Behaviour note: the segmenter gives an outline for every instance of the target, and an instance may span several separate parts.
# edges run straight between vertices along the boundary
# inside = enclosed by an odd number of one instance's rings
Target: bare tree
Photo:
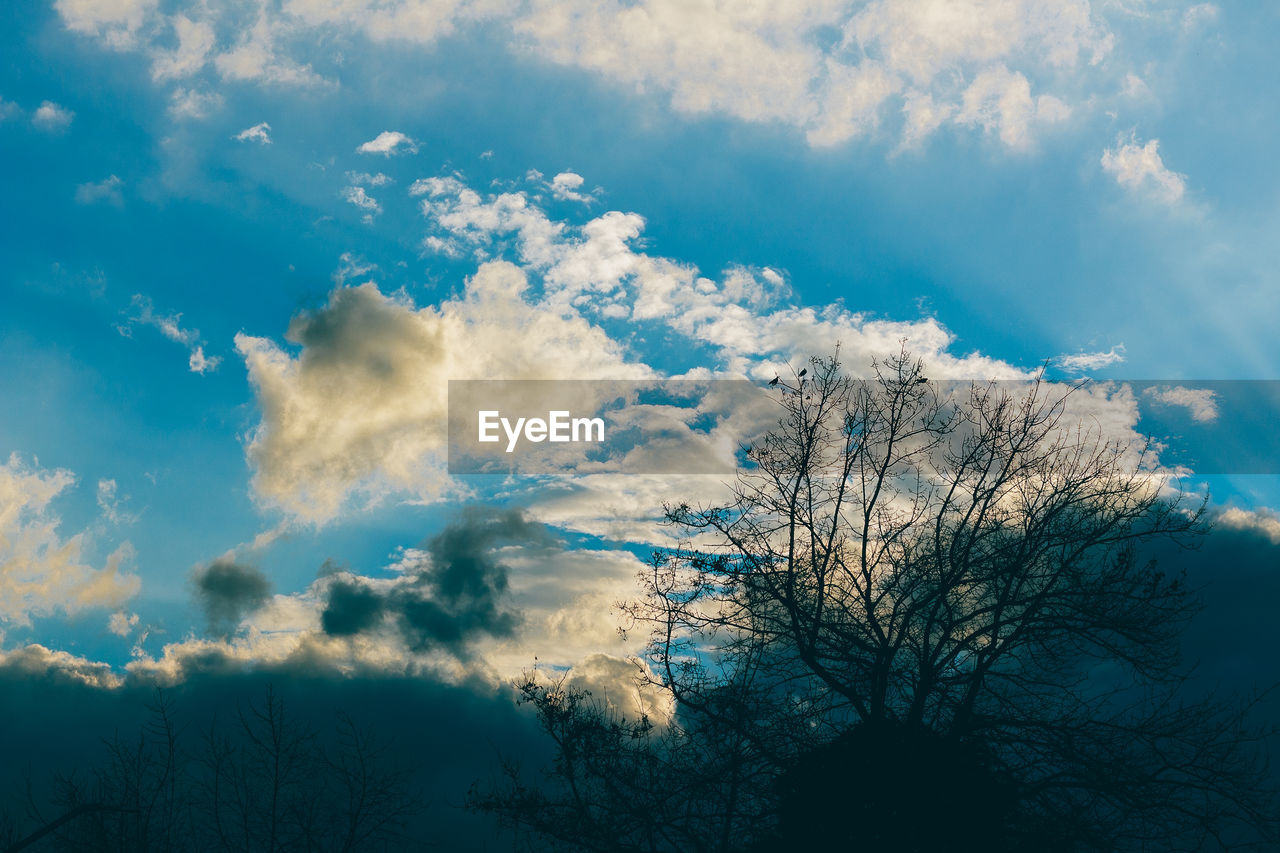
[[[240,853],[344,853],[417,849],[425,845],[406,830],[408,822],[423,811],[409,774],[388,746],[345,714],[338,713],[336,732],[326,741],[303,719],[288,712],[282,696],[269,686],[261,702],[240,707],[231,726],[213,718],[202,742],[191,749],[177,723],[171,694],[157,691],[147,707],[149,716],[134,738],[117,735],[105,742],[106,758],[87,770],[54,778],[54,817],[42,813],[29,793],[30,817],[36,828],[20,838],[16,826],[3,827],[7,852],[30,849],[133,853],[184,853],[193,851],[236,851]]]
[[[205,739],[202,814],[208,825],[207,835],[216,841],[217,849],[241,851],[331,851],[335,853],[412,848],[419,845],[403,833],[405,822],[423,808],[414,793],[407,772],[390,753],[390,749],[343,712],[338,714],[336,738],[328,748],[312,728],[288,712],[284,700],[269,686],[263,702],[240,710],[237,724],[229,734],[220,730],[215,721]]]
[[[642,578],[644,596],[623,608],[631,626],[648,629],[656,684],[675,695],[678,727],[690,740],[716,738],[737,779],[750,780],[753,808],[740,810],[721,787],[702,791],[727,830],[646,849],[743,849],[793,840],[861,842],[862,849],[1224,849],[1273,843],[1277,817],[1245,709],[1190,695],[1183,681],[1176,639],[1198,604],[1187,584],[1140,557],[1142,545],[1160,536],[1188,542],[1205,530],[1204,504],[1170,491],[1147,446],[1109,438],[1096,423],[1067,416],[1077,387],[1061,390],[1037,377],[1023,385],[973,384],[948,392],[905,352],[878,365],[869,381],[847,379],[835,358],[816,359],[790,383],[778,384],[782,415],[777,427],[748,449],[749,461],[724,506],[668,506],[668,521],[686,532],[689,545],[656,555]],[[560,760],[588,749],[557,738]],[[543,718],[548,731],[568,726]]]
[[[420,798],[413,790],[407,770],[397,762],[389,743],[376,738],[374,734],[362,728],[348,714],[340,713],[338,717],[337,745],[323,757],[330,781],[331,797],[326,809],[327,819],[333,823],[331,849],[338,853],[351,853],[373,849],[389,849],[404,850],[419,846],[403,833],[406,819],[423,809]]]
[[[651,720],[647,715],[631,720],[564,680],[539,677],[536,671],[517,684],[522,702],[532,706],[543,729],[556,745],[556,757],[539,784],[529,782],[516,762],[504,762],[501,781],[488,786],[474,786],[466,800],[471,808],[494,815],[532,849],[563,846],[569,849],[600,851],[715,850],[740,837],[744,817],[760,806],[754,792],[763,790],[768,780],[750,777],[740,749],[741,739],[735,732],[723,729],[701,731],[673,722]]]
[[[300,848],[305,826],[304,810],[311,799],[308,788],[318,775],[320,761],[315,733],[304,723],[288,715],[284,700],[269,685],[262,703],[239,709],[237,724],[231,733],[222,733],[214,723],[207,737],[204,763],[208,773],[204,787],[214,832],[224,850],[261,850],[269,853]]]
[[[106,759],[83,775],[61,773],[54,778],[55,819],[45,818],[31,796],[29,811],[39,826],[35,832],[11,844],[6,850],[23,850],[48,837],[43,843],[64,850],[125,851],[174,853],[191,849],[191,799],[184,768],[187,758],[179,743],[179,732],[170,695],[157,688],[146,706],[148,718],[134,737],[124,737],[118,732],[105,741]]]

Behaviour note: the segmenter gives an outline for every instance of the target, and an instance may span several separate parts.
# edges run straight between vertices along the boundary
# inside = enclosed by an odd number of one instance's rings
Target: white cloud
[[[644,219],[636,214],[610,210],[578,227],[551,219],[523,193],[506,192],[485,197],[453,178],[427,178],[414,184],[410,193],[421,196],[430,234],[487,254],[510,241],[522,265],[542,278],[542,302],[581,314],[612,316],[620,306],[633,323],[656,322],[701,345],[709,346],[726,371],[734,375],[765,375],[776,359],[804,359],[813,354],[831,352],[840,340],[849,363],[863,368],[872,358],[895,351],[903,338],[934,364],[934,375],[1021,375],[1005,364],[977,357],[956,359],[945,352],[953,337],[933,318],[912,322],[878,321],[833,305],[820,309],[780,304],[788,295],[784,281],[772,269],[767,274],[739,267],[727,269],[719,282],[702,276],[694,267],[669,258],[653,256],[635,248],[644,229]]]
[[[77,204],[89,204],[97,202],[106,202],[118,206],[123,204],[121,189],[123,182],[117,175],[112,175],[99,182],[81,184],[77,186],[75,197]]]
[[[25,465],[15,453],[0,468],[0,621],[18,625],[30,624],[31,617],[48,615],[58,611],[72,613],[86,608],[116,606],[138,593],[139,579],[123,570],[133,553],[127,542],[111,553],[100,567],[92,567],[83,557],[86,535],[83,531],[64,539],[60,532],[60,519],[51,509],[52,501],[76,483],[73,473],[62,469],[51,470]]]
[[[1165,204],[1174,204],[1183,197],[1187,176],[1173,172],[1166,167],[1158,151],[1159,141],[1153,138],[1141,146],[1131,133],[1127,139],[1122,135],[1117,139],[1116,148],[1108,148],[1103,153],[1100,162],[1104,170],[1115,177],[1117,183],[1128,189],[1145,192]]]
[[[933,116],[956,113],[966,105],[963,96],[983,75],[1002,69],[1014,78],[1081,76],[1111,50],[1113,40],[1102,18],[1087,0],[882,0],[858,5],[820,0],[780,4],[691,4],[667,0],[645,0],[635,3],[543,0],[516,19],[515,28],[538,52],[557,62],[591,70],[637,89],[667,91],[675,108],[690,112],[723,112],[749,121],[780,122],[803,129],[812,145],[827,145],[870,134],[878,127],[883,106],[895,98],[928,94],[939,107]],[[1007,83],[995,97],[1005,101],[980,119],[974,102],[987,86],[982,84],[968,96],[972,124],[1001,123],[1000,138],[1025,147],[1031,126],[1022,92],[1010,92]],[[919,122],[905,126],[908,146],[920,141],[931,117],[918,112]],[[844,38],[832,45],[828,32],[841,32]]]
[[[74,118],[74,112],[51,101],[45,99],[37,109],[32,118],[32,123],[38,127],[47,131],[54,132],[64,130],[70,126]]]
[[[128,637],[139,621],[139,616],[135,613],[130,614],[123,611],[116,611],[109,617],[108,624],[108,629],[111,633],[121,637]]]
[[[595,702],[631,721],[646,717],[655,725],[664,725],[675,715],[675,698],[668,692],[654,687],[660,680],[644,660],[638,657],[623,658],[612,655],[596,653],[587,657],[571,668],[565,680],[565,686],[586,690]]]
[[[1143,394],[1158,402],[1167,405],[1185,408],[1194,421],[1205,423],[1215,421],[1219,414],[1215,392],[1210,389],[1196,389],[1179,386],[1160,386],[1147,388]]]
[[[1032,143],[1034,126],[1064,121],[1070,114],[1070,108],[1059,99],[1050,95],[1042,95],[1033,99],[1029,82],[1020,72],[1012,72],[1002,65],[985,70],[977,75],[963,94],[962,106],[955,120],[961,124],[981,126],[984,130],[997,133],[1002,141],[1011,149],[1025,149]]]
[[[1122,363],[1125,359],[1125,348],[1123,344],[1118,344],[1109,350],[1089,353],[1085,352],[1075,354],[1059,356],[1054,362],[1058,365],[1069,372],[1086,372],[1101,369],[1117,363]]]
[[[369,262],[349,252],[343,252],[339,258],[339,265],[331,277],[336,285],[344,284],[357,278],[361,278],[378,269],[377,265]]]
[[[929,93],[911,89],[904,98],[903,107],[904,123],[900,150],[915,148],[956,112],[956,107],[950,104],[936,102]]]
[[[209,372],[215,371],[221,363],[223,357],[219,356],[206,356],[202,345],[196,345],[189,353],[188,365],[191,372],[202,374]]]
[[[113,479],[102,479],[98,481],[97,490],[97,501],[100,508],[108,517],[114,517],[116,513],[116,504],[117,482]]]
[[[245,129],[234,135],[234,139],[238,141],[245,142],[253,141],[266,145],[272,142],[269,133],[271,129],[269,123],[264,121]]]
[[[382,209],[377,200],[368,195],[363,186],[348,186],[343,189],[342,194],[344,199],[349,203],[366,212],[364,219],[366,223],[372,222],[374,216],[381,213]]]
[[[1185,31],[1193,31],[1201,28],[1216,20],[1220,13],[1219,7],[1211,3],[1199,3],[1188,8],[1184,13],[1182,19],[1182,25]]]
[[[277,43],[281,35],[290,36],[293,27],[286,19],[273,16],[266,4],[257,7],[257,16],[251,25],[240,27],[235,46],[213,57],[214,66],[224,79],[234,81],[258,81],[266,84],[293,87],[318,87],[328,85],[328,81],[313,71],[309,63],[300,63],[287,56]]]
[[[1041,124],[1061,118],[1094,95],[1118,91],[1124,63],[1103,63],[1115,47],[1108,16],[1156,27],[1178,26],[1161,16],[1132,17],[1122,4],[1099,4],[1084,0],[800,0],[783,3],[691,3],[680,0],[489,0],[468,3],[455,0],[300,0],[242,8],[199,3],[169,14],[151,0],[58,0],[57,7],[66,26],[120,48],[146,51],[157,79],[189,77],[210,62],[225,79],[288,85],[323,85],[326,81],[292,54],[317,40],[361,38],[424,47],[444,36],[481,23],[504,38],[511,50],[584,71],[640,93],[657,94],[682,113],[726,115],[745,121],[785,125],[801,131],[812,145],[830,145],[876,133],[884,117],[902,113],[901,142],[909,148],[943,125],[980,127],[1012,145],[1026,148]],[[1189,11],[1187,21],[1206,20],[1213,7],[1203,4]]]
[[[217,92],[205,92],[179,87],[172,92],[170,100],[169,112],[174,118],[185,119],[203,119],[223,105],[225,99]]]
[[[416,153],[418,149],[417,144],[404,133],[397,131],[382,131],[377,137],[362,144],[356,149],[358,153],[375,154],[381,154],[385,156],[407,152]]]
[[[348,171],[345,176],[349,182],[354,185],[361,185],[373,187],[377,187],[393,183],[393,179],[381,172],[375,173]]]
[[[1144,100],[1152,97],[1152,93],[1147,83],[1142,78],[1135,74],[1130,73],[1125,76],[1122,87],[1121,92],[1123,96],[1137,100]]]
[[[827,70],[825,94],[817,109],[817,117],[806,124],[808,142],[815,146],[830,146],[870,134],[879,124],[882,105],[902,89],[903,81],[887,71],[881,64],[867,60],[855,66],[847,66],[828,58],[825,63]]]
[[[10,118],[19,116],[22,112],[21,108],[15,103],[0,97],[0,121],[4,121]]]
[[[118,483],[113,479],[102,478],[97,483],[97,503],[104,519],[112,524],[131,523],[137,520],[137,516],[124,510],[123,504],[127,502],[127,498],[121,498],[118,494]]]
[[[555,175],[549,185],[554,197],[559,200],[567,200],[588,203],[593,200],[592,194],[578,192],[585,181],[582,176],[570,171],[565,171]]]
[[[168,19],[179,42],[173,50],[158,50],[153,54],[152,69],[152,79],[159,81],[189,77],[203,68],[215,46],[215,34],[210,22],[193,20],[184,14],[177,14]]]
[[[203,349],[203,342],[198,329],[184,328],[181,324],[182,313],[166,314],[157,313],[151,300],[141,294],[134,294],[130,305],[135,316],[130,316],[124,323],[116,327],[118,332],[125,337],[132,337],[133,330],[136,325],[149,326],[155,328],[166,338],[185,347],[189,352],[188,366],[191,371],[201,374],[215,370],[221,362],[221,356],[206,356]]]
[[[117,49],[128,49],[135,45],[137,36],[147,18],[153,14],[158,7],[158,0],[56,0],[54,5],[67,27],[74,32],[102,39],[110,47]]]
[[[137,316],[130,317],[125,326],[118,329],[127,337],[131,337],[131,328],[135,323],[154,327],[165,337],[175,342],[188,346],[199,340],[199,331],[184,329],[180,326],[182,314],[162,315],[156,313],[150,299],[140,294],[136,294],[132,297],[131,307],[137,312]]]

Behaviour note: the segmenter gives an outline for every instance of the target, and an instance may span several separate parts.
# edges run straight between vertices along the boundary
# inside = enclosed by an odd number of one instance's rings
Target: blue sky
[[[5,188],[0,323],[0,455],[9,456],[11,517],[9,569],[28,557],[35,584],[0,613],[5,647],[35,642],[117,666],[158,667],[204,639],[191,576],[222,556],[264,573],[277,596],[239,626],[237,654],[279,656],[315,626],[319,568],[328,560],[367,577],[390,577],[402,555],[442,529],[459,501],[490,498],[524,504],[604,580],[587,591],[530,556],[526,605],[555,624],[625,588],[662,486],[630,483],[609,516],[570,483],[464,496],[437,470],[436,417],[419,390],[479,370],[552,370],[557,363],[674,375],[698,369],[759,379],[839,338],[856,361],[907,336],[943,377],[1010,376],[1050,361],[1053,375],[1162,380],[1276,379],[1280,173],[1274,159],[1277,9],[1268,4],[1000,0],[989,4],[821,3],[714,12],[691,4],[463,3],[166,3],[66,0],[20,4],[0,39],[0,154],[10,166]],[[1275,478],[1216,477],[1216,499],[1243,507],[1259,531],[1274,527]],[[495,672],[539,647],[573,663],[552,632],[492,650]],[[381,387],[360,361],[372,351],[413,381]],[[75,568],[59,575],[53,553],[72,544]],[[700,276],[720,295],[691,300]],[[322,431],[326,411],[350,428]]]

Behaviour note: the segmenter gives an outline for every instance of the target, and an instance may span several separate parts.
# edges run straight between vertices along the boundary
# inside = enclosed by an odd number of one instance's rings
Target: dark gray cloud
[[[1220,520],[1206,536],[1200,538],[1190,550],[1166,542],[1149,550],[1159,569],[1171,576],[1185,575],[1186,581],[1201,597],[1204,608],[1193,618],[1182,635],[1182,651],[1186,663],[1195,667],[1195,679],[1206,687],[1238,690],[1265,689],[1280,682],[1280,661],[1275,653],[1280,646],[1280,622],[1275,615],[1280,602],[1280,546],[1257,528],[1235,527]],[[1280,713],[1280,702],[1272,703]]]
[[[526,549],[548,547],[554,542],[543,526],[527,520],[521,510],[469,506],[451,524],[421,545],[421,559],[407,568],[403,577],[393,584],[377,586],[352,574],[331,582],[321,619],[324,631],[332,636],[349,636],[389,624],[399,631],[408,645],[416,650],[443,648],[461,656],[470,640],[482,636],[500,637],[512,635],[520,624],[520,615],[504,603],[509,584],[507,569],[494,550],[504,545],[518,545]]]
[[[232,632],[243,618],[266,603],[271,593],[271,584],[264,574],[255,567],[239,563],[223,556],[196,570],[192,577],[196,598],[205,615],[210,633],[223,636]]]
[[[329,586],[326,604],[321,616],[322,628],[328,635],[341,637],[354,635],[378,626],[385,612],[383,595],[354,578],[337,580]]]

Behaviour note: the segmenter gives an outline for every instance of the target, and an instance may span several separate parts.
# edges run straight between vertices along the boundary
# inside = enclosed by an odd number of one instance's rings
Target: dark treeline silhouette
[[[1259,697],[1215,697],[1189,683],[1179,639],[1201,601],[1184,576],[1142,556],[1153,546],[1193,546],[1207,532],[1206,502],[1171,493],[1152,465],[1150,448],[1108,437],[1095,420],[1067,415],[1086,393],[1035,380],[1016,388],[980,383],[949,391],[927,377],[905,350],[860,383],[844,377],[835,358],[818,360],[777,389],[783,409],[778,426],[753,444],[729,502],[712,507],[669,506],[666,519],[686,536],[687,545],[657,553],[642,576],[642,597],[623,606],[626,630],[648,633],[647,661],[637,668],[637,688],[664,692],[675,700],[671,719],[629,719],[566,681],[535,672],[519,687],[557,753],[538,775],[510,760],[498,780],[472,788],[470,805],[516,831],[517,847],[612,851],[727,851],[828,849],[867,851],[1057,851],[1277,849],[1278,812],[1263,748],[1269,732],[1250,722]]]
[[[0,850],[117,851],[135,853],[195,853],[199,851],[342,852],[420,849],[424,844],[406,831],[424,807],[404,758],[393,753],[390,744],[340,711],[334,715],[330,732],[317,730],[308,718],[294,714],[275,689],[268,685],[259,699],[240,706],[232,717],[215,718],[200,732],[183,725],[173,698],[158,689],[149,701],[147,721],[135,732],[118,732],[105,741],[102,758],[56,775],[43,804],[29,794],[23,810],[29,831],[21,831],[11,815]]]

